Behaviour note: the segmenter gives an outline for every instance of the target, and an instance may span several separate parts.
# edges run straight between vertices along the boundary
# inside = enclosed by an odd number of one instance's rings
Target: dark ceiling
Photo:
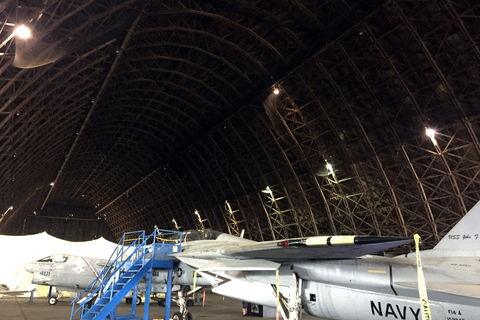
[[[174,220],[181,229],[212,228],[236,234],[243,228],[250,239],[263,240],[319,234],[371,234],[410,236],[418,232],[430,248],[480,199],[480,5],[473,0],[405,1],[280,0],[274,1],[135,1],[54,0],[38,1],[0,1],[0,215],[0,234],[22,234],[23,221],[34,212],[40,215],[47,206],[86,207],[107,223],[115,237],[132,230],[175,229]],[[33,31],[31,39],[9,38],[17,25],[27,24]],[[434,128],[437,134],[429,138],[425,128]]]

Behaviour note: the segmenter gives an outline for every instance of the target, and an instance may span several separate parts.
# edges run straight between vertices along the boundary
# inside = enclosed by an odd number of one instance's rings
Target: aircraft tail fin
[[[447,234],[434,248],[434,250],[463,251],[470,251],[480,253],[480,200]]]

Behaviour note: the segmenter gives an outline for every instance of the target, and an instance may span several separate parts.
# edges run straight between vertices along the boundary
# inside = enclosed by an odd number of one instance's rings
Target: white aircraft
[[[480,313],[480,201],[469,212],[433,249],[421,252],[421,269],[417,268],[419,262],[414,253],[393,257],[378,256],[370,254],[412,242],[412,238],[403,238],[360,236],[317,236],[276,241],[257,242],[210,230],[190,231],[184,234],[181,252],[163,258],[176,260],[176,270],[173,284],[181,285],[180,297],[188,285],[211,285],[214,293],[257,304],[275,308],[277,304],[284,319],[300,319],[302,311],[317,317],[341,320],[385,319],[419,320],[428,318],[436,320],[477,320]],[[180,313],[174,314],[174,319],[191,320],[191,315],[182,304]],[[157,269],[157,282],[166,282],[166,271]],[[422,281],[418,281],[419,270],[423,270],[426,293],[422,293]],[[198,273],[199,277],[195,282],[193,269]]]

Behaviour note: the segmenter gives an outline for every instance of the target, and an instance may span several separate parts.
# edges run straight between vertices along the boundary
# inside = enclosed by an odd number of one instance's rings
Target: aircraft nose
[[[31,263],[26,263],[24,266],[24,268],[27,272],[32,273],[34,273],[36,269],[36,267],[35,263],[33,263],[29,262]]]

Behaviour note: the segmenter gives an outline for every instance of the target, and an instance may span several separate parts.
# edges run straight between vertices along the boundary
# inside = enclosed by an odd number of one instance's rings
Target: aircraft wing
[[[187,257],[180,257],[180,260],[189,265],[193,266],[198,267],[198,271],[209,271],[213,272],[224,271],[264,271],[275,270],[279,268],[281,264],[270,261],[262,259],[250,259],[246,260],[232,259],[224,259],[220,258],[214,259],[210,261],[198,261],[198,259],[191,258]]]
[[[480,298],[480,285],[476,284],[466,284],[446,283],[426,282],[426,289],[444,293],[453,294],[461,296],[465,296],[473,298]],[[406,287],[418,289],[418,283],[414,282],[410,283],[401,282],[399,283],[395,283],[395,285],[405,286]]]
[[[316,259],[345,259],[354,258],[388,249],[413,242],[413,238],[391,237],[365,236],[316,236],[311,237],[274,241],[247,243],[237,244],[223,248],[221,252],[225,256],[242,259],[265,259],[279,262],[286,261],[311,260]]]
[[[0,295],[19,295],[27,293],[31,292],[29,291],[0,291]]]

